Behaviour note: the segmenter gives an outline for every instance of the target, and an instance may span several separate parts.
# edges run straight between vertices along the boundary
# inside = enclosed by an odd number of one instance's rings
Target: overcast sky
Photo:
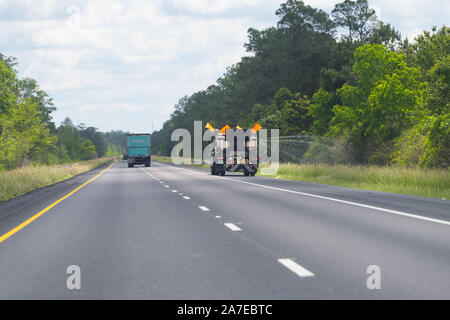
[[[263,28],[275,25],[278,20],[274,13],[283,1],[273,0],[94,0],[90,1],[64,0],[0,0],[0,53],[18,58],[19,77],[33,77],[53,99],[58,110],[54,113],[54,120],[58,124],[68,115],[74,122],[96,127],[103,131],[118,129],[135,132],[150,132],[153,124],[155,130],[160,128],[163,122],[169,118],[174,106],[180,98],[206,88],[225,72],[226,67],[238,62],[245,53],[243,46],[248,28]],[[369,1],[381,20],[392,24],[404,35],[411,39],[422,30],[429,30],[434,25],[449,24],[450,2],[443,0],[373,0]],[[330,12],[338,0],[309,0],[304,2]]]

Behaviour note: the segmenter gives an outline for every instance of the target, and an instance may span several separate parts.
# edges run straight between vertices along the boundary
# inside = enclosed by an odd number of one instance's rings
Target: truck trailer
[[[129,168],[133,168],[136,165],[145,165],[145,167],[151,167],[151,153],[150,134],[147,133],[143,134],[127,134],[127,154],[126,156]]]

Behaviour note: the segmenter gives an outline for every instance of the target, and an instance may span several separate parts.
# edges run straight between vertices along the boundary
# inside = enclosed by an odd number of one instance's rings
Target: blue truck
[[[127,134],[127,155],[128,167],[132,168],[136,165],[145,165],[145,167],[151,167],[151,155],[150,134]]]

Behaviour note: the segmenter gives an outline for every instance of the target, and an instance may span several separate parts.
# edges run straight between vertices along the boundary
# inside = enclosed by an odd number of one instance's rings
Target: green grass
[[[278,173],[270,177],[284,179],[309,182],[323,184],[341,186],[366,190],[377,191],[429,197],[443,199],[441,198],[450,199],[450,170],[446,169],[427,169],[403,167],[356,166],[346,165],[306,164],[280,164]],[[171,157],[152,156],[152,159],[163,162],[171,162]],[[198,167],[210,168],[208,165],[194,165]]]
[[[65,180],[74,176],[93,169],[114,159],[113,157],[108,157],[86,161],[82,161],[75,163],[50,166],[31,166],[8,171],[0,172],[0,202],[13,198],[39,188],[43,187]]]
[[[165,156],[161,156],[153,155],[152,154],[151,159],[159,162],[172,163],[171,157]]]
[[[436,198],[443,198],[450,199],[450,170],[442,169],[429,169],[398,167],[361,166],[339,165],[331,165],[319,164],[315,165],[307,164],[280,164],[279,172],[274,177],[285,179],[340,186],[369,190],[421,196]]]

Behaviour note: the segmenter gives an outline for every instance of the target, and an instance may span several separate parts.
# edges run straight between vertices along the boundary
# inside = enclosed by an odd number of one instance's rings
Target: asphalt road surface
[[[206,170],[177,167],[156,163],[150,168],[128,168],[121,161],[108,170],[104,167],[55,185],[0,204],[0,299],[400,299],[450,299],[450,201],[367,191],[258,177],[245,177],[240,175],[210,176]],[[91,178],[95,178],[68,197],[61,199]],[[71,271],[68,266],[79,266],[80,273]],[[69,289],[75,283],[79,283],[81,289]]]

